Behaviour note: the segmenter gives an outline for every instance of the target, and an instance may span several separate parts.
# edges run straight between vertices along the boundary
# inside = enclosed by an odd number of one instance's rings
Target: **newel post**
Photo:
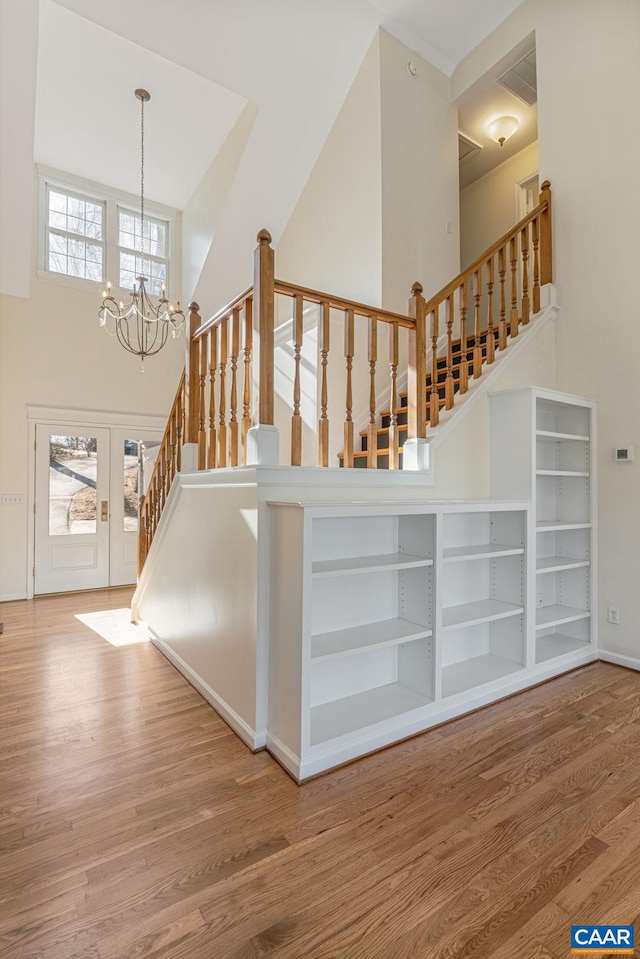
[[[268,231],[263,229],[257,235],[258,244],[254,256],[253,314],[253,383],[254,411],[253,420],[256,425],[249,430],[247,436],[247,465],[279,465],[279,432],[274,425],[274,314],[274,252],[271,246],[271,236]]]
[[[188,340],[186,346],[185,377],[185,441],[182,447],[181,464],[181,472],[193,472],[198,470],[198,436],[200,412],[199,408],[200,382],[200,363],[199,356],[200,342],[195,338],[195,334],[202,322],[199,310],[199,305],[194,301],[189,305]]]
[[[553,280],[552,253],[552,201],[550,185],[550,181],[546,180],[542,183],[539,199],[540,203],[546,202],[547,206],[546,210],[541,214],[540,221],[540,285],[551,284]]]
[[[426,438],[426,303],[422,285],[416,281],[412,288],[412,295],[409,300],[408,314],[414,321],[414,326],[409,330],[408,351],[408,437],[403,447],[403,470],[424,471],[428,468],[428,446]]]

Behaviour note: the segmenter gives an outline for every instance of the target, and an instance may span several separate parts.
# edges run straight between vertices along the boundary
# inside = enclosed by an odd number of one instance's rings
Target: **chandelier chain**
[[[144,102],[144,98],[141,98],[141,217],[140,221],[141,229],[140,245],[141,263],[140,273],[144,275]]]

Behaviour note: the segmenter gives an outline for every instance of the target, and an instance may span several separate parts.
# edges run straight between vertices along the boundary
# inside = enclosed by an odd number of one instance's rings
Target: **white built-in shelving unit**
[[[560,659],[564,662],[573,655],[593,651],[595,644],[595,491],[595,405],[592,401],[546,390],[529,389],[496,394],[492,398],[492,494],[503,495],[509,486],[516,495],[532,497],[535,528],[535,581],[533,599],[535,606],[534,652],[536,664]]]

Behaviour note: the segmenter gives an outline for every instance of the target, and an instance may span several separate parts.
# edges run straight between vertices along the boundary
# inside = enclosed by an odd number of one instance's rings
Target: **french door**
[[[35,546],[34,593],[80,590],[135,583],[137,568],[138,496],[148,484],[161,437],[160,431],[147,430],[144,439],[123,428],[89,427],[80,424],[37,424],[36,429],[35,480]]]

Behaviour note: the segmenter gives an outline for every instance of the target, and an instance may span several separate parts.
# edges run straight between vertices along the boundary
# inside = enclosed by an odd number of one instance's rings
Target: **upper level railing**
[[[303,464],[302,372],[304,348],[312,341],[311,362],[317,382],[317,424],[309,432],[317,446],[316,464],[325,468],[339,451],[345,468],[354,467],[355,429],[361,424],[366,441],[366,466],[376,468],[378,451],[378,417],[383,399],[388,406],[388,467],[400,468],[400,431],[406,432],[402,468],[419,468],[428,428],[438,425],[441,407],[452,409],[456,396],[468,392],[470,376],[477,379],[497,355],[540,308],[540,287],[552,281],[551,191],[548,180],[542,186],[538,205],[439,292],[426,301],[421,284],[413,284],[406,316],[275,279],[271,236],[261,230],[254,258],[254,284],[204,323],[197,304],[191,303],[186,367],[142,512],[145,556],[174,475],[182,467],[176,449],[184,421],[184,441],[197,447],[198,470],[278,461],[275,376],[276,330],[283,316],[290,325],[288,395],[278,389],[279,426],[290,419],[290,464],[297,467]],[[406,425],[398,426],[398,416],[406,412]],[[356,396],[364,398],[356,410]],[[401,384],[407,392],[400,398]]]

